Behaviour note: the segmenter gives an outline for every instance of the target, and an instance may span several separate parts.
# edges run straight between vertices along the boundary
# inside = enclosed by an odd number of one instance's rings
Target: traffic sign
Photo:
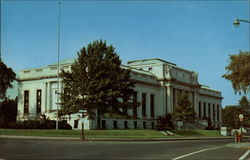
[[[243,114],[239,114],[239,117],[240,121],[243,121],[244,115]]]

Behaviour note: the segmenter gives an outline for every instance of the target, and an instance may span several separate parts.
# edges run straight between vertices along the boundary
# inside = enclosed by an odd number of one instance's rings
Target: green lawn
[[[176,135],[179,135],[183,137],[222,137],[222,135],[221,135],[219,130],[173,130],[175,131],[170,131],[172,132]]]
[[[84,133],[85,133],[85,137],[90,138],[160,138],[167,137],[158,131],[152,130],[85,130]],[[82,130],[56,130],[28,129],[0,129],[0,134],[3,135],[12,135],[31,136],[39,136],[58,137],[80,137],[81,131]]]
[[[176,135],[174,136],[166,136],[161,133],[161,132],[154,130],[85,130],[85,137],[88,138],[167,138],[188,137],[216,137],[221,136],[217,130],[177,130],[171,131]],[[81,130],[58,130],[26,129],[0,129],[0,134],[3,135],[10,135],[31,136],[38,136],[57,137],[80,137]]]

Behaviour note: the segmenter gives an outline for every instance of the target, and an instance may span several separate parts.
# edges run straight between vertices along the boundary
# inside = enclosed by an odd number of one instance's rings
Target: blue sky
[[[235,95],[230,82],[220,77],[225,73],[225,67],[228,63],[228,55],[236,53],[240,50],[245,51],[249,51],[249,38],[250,32],[249,24],[243,23],[236,29],[232,24],[235,17],[243,19],[249,20],[249,1],[155,1],[73,1],[61,1],[61,52],[60,59],[71,58],[75,58],[78,50],[82,47],[95,40],[103,39],[114,46],[119,54],[124,65],[130,60],[144,59],[149,58],[158,58],[175,63],[180,67],[195,71],[199,73],[199,82],[222,92],[223,98],[223,106],[233,104],[237,104],[241,96]],[[1,29],[2,59],[9,66],[13,68],[16,72],[28,68],[40,67],[53,63],[57,61],[57,46],[58,2],[54,1],[10,1],[6,0],[2,2],[2,17]]]

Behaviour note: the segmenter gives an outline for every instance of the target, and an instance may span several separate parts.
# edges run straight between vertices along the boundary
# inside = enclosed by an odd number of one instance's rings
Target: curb
[[[250,143],[248,142],[244,142],[240,143],[230,143],[225,146],[227,147],[240,148],[250,149]]]
[[[234,139],[234,137],[189,137],[187,138],[87,138],[83,140],[86,141],[176,141],[201,140],[219,140]],[[79,138],[75,137],[48,137],[30,136],[23,136],[5,135],[0,135],[0,138],[17,139],[30,139],[47,140],[81,140],[79,136]]]

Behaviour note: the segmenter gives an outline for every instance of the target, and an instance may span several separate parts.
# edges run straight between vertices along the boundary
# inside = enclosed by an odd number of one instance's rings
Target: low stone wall
[[[156,124],[156,122],[155,120],[151,120],[133,119],[115,119],[103,118],[105,119],[101,119],[101,128],[104,129],[154,129]],[[96,120],[92,120],[92,129],[97,129],[97,120],[95,119]]]

